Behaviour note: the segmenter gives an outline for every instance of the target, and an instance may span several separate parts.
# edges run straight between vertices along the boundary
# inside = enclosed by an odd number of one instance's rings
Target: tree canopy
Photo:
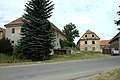
[[[65,27],[64,25],[63,33],[66,35],[67,39],[71,44],[73,47],[73,43],[75,42],[73,42],[75,38],[75,37],[79,37],[79,32],[76,28],[75,24],[71,23],[68,24],[67,23]]]
[[[116,23],[114,24],[120,25],[120,17],[119,20],[114,22]],[[120,16],[120,11],[119,11],[116,13]],[[120,6],[119,5],[119,7],[120,7]]]

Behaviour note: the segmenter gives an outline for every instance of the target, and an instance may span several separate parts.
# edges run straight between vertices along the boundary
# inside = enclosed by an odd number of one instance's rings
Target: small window
[[[11,41],[12,44],[14,44],[14,41]]]
[[[22,28],[21,27],[21,32],[25,32],[26,31]]]
[[[85,44],[87,44],[87,41],[85,41]]]
[[[57,32],[57,37],[58,39],[59,35]]]
[[[87,35],[84,36],[87,37]]]
[[[94,35],[91,36],[94,37]]]
[[[95,44],[95,41],[92,41],[92,44]]]
[[[15,28],[12,28],[12,33],[15,33]]]
[[[85,47],[85,51],[87,51],[87,47]]]
[[[95,47],[92,47],[92,51],[95,51]]]

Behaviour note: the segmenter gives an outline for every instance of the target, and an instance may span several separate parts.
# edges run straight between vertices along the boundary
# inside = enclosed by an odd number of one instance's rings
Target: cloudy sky
[[[116,14],[120,9],[118,6],[120,6],[120,0],[53,0],[54,5],[55,4],[52,16],[50,19],[50,21],[54,23],[58,28],[62,30],[65,25],[71,22],[74,23],[79,31],[80,34],[80,38],[83,35],[85,31],[89,29],[90,30],[96,33],[101,39],[101,40],[106,39],[110,39],[114,36],[115,36],[118,31],[117,32],[117,27],[114,23],[114,20],[118,20],[119,18],[120,17]],[[22,16],[25,11],[23,10],[25,9],[24,5],[26,4],[27,0],[1,0],[0,5],[0,27],[4,27],[4,25],[12,21],[13,20],[18,18]],[[79,38],[76,38],[75,41],[76,43]]]

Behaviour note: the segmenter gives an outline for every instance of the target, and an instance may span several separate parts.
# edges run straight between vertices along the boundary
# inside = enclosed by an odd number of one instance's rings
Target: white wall
[[[12,43],[13,45],[17,44],[17,42],[21,37],[20,33],[21,31],[21,26],[17,26],[19,27],[14,27],[6,28],[6,32],[5,37],[9,39],[10,39],[11,42],[14,41],[14,43]],[[15,33],[12,33],[12,28],[15,28]]]

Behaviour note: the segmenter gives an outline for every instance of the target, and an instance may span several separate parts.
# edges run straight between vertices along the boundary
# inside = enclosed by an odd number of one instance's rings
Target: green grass
[[[0,54],[0,63],[10,63],[18,61],[12,56],[7,55],[3,54]]]
[[[66,55],[54,55],[52,59],[51,60],[41,61],[34,62],[30,61],[24,61],[16,59],[12,56],[0,55],[0,66],[6,66],[21,65],[34,64],[47,63],[60,62],[74,60],[79,60],[88,59],[99,58],[108,56],[109,55],[100,54],[102,53],[88,52],[83,52],[79,53]]]
[[[69,55],[55,55],[53,59],[46,61],[44,62],[58,62],[63,61],[76,60],[90,59],[97,58],[105,57],[109,56],[104,54],[93,52],[80,52],[82,53],[78,53]]]
[[[118,69],[117,69],[107,72],[100,73],[95,75],[91,78],[88,80],[120,80],[120,68]]]

